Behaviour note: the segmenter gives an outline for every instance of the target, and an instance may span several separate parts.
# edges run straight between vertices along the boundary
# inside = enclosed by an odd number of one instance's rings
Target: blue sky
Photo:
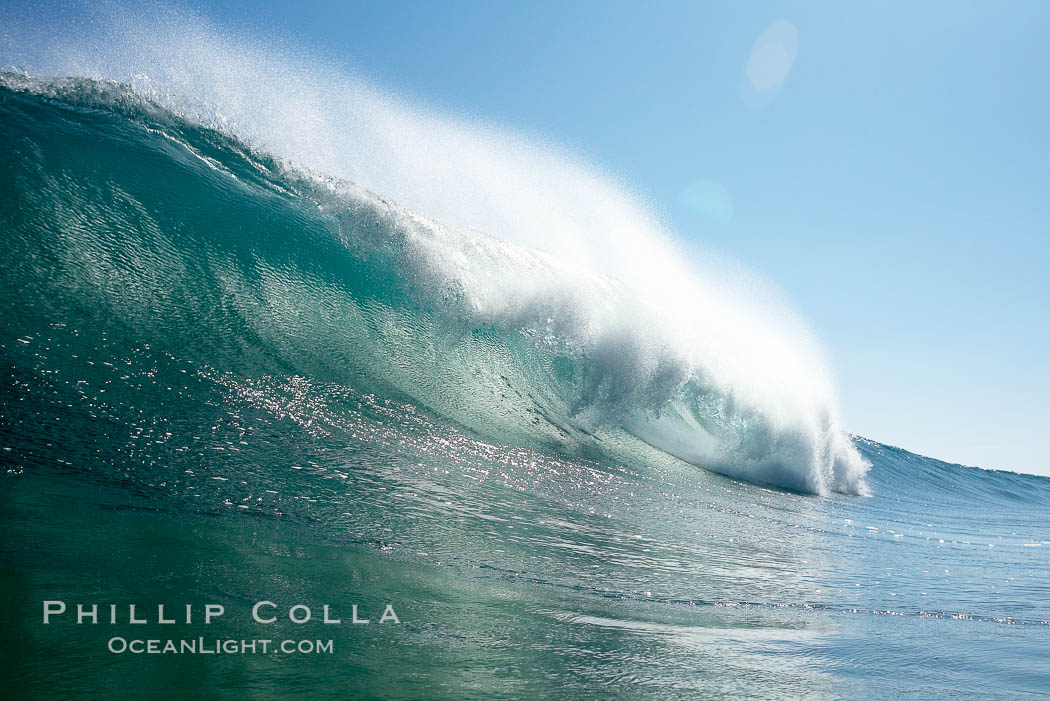
[[[844,425],[855,432],[940,458],[968,464],[1050,474],[1050,45],[1050,3],[821,3],[572,3],[553,2],[263,3],[231,1],[205,11],[217,20],[289,37],[402,93],[458,114],[474,115],[566,145],[630,185],[666,220],[681,239],[739,260],[783,290],[825,344],[837,378]],[[797,53],[780,88],[750,95],[746,67],[761,33],[780,20],[796,29]]]
[[[853,432],[954,462],[1050,475],[1050,211],[1050,3],[625,2],[269,2],[219,1],[199,8],[222,25],[291,40],[416,101],[456,114],[502,124],[567,147],[627,184],[655,210],[686,245],[738,260],[782,290],[824,343],[835,371],[844,425]]]

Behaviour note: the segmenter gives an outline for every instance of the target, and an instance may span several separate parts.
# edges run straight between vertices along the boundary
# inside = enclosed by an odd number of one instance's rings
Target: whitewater
[[[323,698],[708,698],[1034,697],[1049,689],[1050,479],[948,464],[846,433],[838,420],[833,384],[817,340],[775,292],[734,264],[690,255],[630,189],[566,150],[513,131],[411,103],[304,52],[255,42],[182,10],[143,15],[109,8],[30,27],[8,9],[0,46],[0,320],[0,482],[0,595],[9,602],[11,651],[0,658],[11,696],[170,694],[207,697],[308,695]],[[145,660],[105,653],[106,630],[38,623],[42,600],[95,601],[121,606],[221,602],[231,614],[206,634],[248,640],[262,632],[235,614],[257,601],[379,612],[392,603],[403,623],[327,630],[280,622],[266,635],[333,638],[332,657]],[[171,637],[171,627],[150,623],[135,636]]]

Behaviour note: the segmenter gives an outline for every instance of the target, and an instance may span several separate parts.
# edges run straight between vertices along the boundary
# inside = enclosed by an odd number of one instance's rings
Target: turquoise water
[[[948,464],[838,432],[829,424],[805,430],[727,391],[711,371],[660,346],[653,352],[627,331],[590,338],[575,330],[595,323],[572,289],[549,304],[483,304],[530,275],[545,289],[560,288],[547,259],[482,235],[449,230],[353,184],[297,170],[236,138],[195,124],[116,84],[80,80],[41,82],[6,74],[0,92],[0,226],[5,256],[0,275],[2,447],[0,585],[6,598],[2,663],[10,697],[129,695],[511,698],[527,696],[692,698],[728,695],[774,698],[1021,697],[1048,693],[1050,642],[1050,479]],[[106,651],[113,636],[331,639],[332,654],[131,655]],[[43,626],[42,601],[198,608],[196,623],[76,625],[71,614]],[[370,625],[290,624],[283,613],[298,603],[348,619],[355,603]],[[701,466],[680,448],[691,430],[719,449]],[[614,282],[595,279],[599,311],[628,304]],[[270,627],[251,622],[251,607],[262,599],[276,603],[282,619]],[[205,629],[198,614],[208,602],[226,606],[221,620]],[[400,624],[378,624],[386,603],[395,606]]]

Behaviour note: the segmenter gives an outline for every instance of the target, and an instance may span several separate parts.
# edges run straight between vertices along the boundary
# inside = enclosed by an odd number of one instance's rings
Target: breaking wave
[[[6,304],[21,308],[31,292],[48,322],[61,322],[70,309],[92,309],[92,322],[222,371],[308,377],[401,398],[481,437],[575,454],[651,461],[667,455],[728,476],[813,493],[866,493],[867,464],[837,423],[833,390],[814,341],[782,305],[726,267],[689,260],[654,218],[623,187],[556,149],[500,129],[439,116],[406,104],[359,79],[291,54],[277,54],[173,14],[146,27],[114,16],[96,22],[94,42],[63,40],[61,51],[27,39],[20,55],[5,54],[26,70],[4,73],[0,95],[5,202],[1,214],[10,261],[4,275]]]

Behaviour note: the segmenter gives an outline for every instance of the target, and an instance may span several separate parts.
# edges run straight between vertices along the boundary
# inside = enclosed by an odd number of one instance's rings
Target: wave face
[[[673,292],[606,275],[562,253],[546,252],[427,218],[346,180],[307,171],[235,137],[178,115],[131,87],[87,79],[42,81],[8,74],[3,81],[3,175],[9,196],[1,214],[12,264],[5,270],[4,285],[12,319],[39,302],[39,319],[68,324],[71,311],[89,309],[94,331],[121,329],[131,343],[146,343],[221,373],[294,375],[402,399],[476,435],[530,448],[635,461],[675,458],[735,477],[813,493],[864,493],[866,464],[836,424],[825,379],[812,359],[760,315],[686,279]],[[631,245],[671,246],[646,233]]]

